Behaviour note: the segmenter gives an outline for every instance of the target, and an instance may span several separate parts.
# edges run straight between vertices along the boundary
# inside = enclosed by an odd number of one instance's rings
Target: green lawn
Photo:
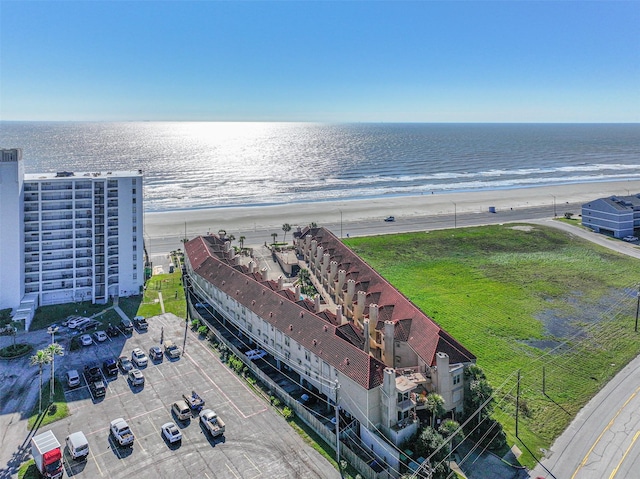
[[[30,327],[31,331],[43,329],[55,322],[60,322],[72,315],[76,315],[89,317],[108,308],[112,305],[111,302],[105,305],[97,304],[93,304],[90,302],[81,302],[77,303],[71,303],[55,305],[45,306],[38,308]]]
[[[43,412],[39,414],[39,401],[37,398],[28,420],[27,426],[30,431],[36,425],[40,428],[60,419],[68,416],[68,407],[63,390],[62,378],[56,377],[55,389],[53,407],[48,409],[50,394],[50,382],[48,381],[43,384],[42,399],[42,404]],[[45,368],[50,367],[45,365]]]
[[[498,406],[495,416],[504,424],[511,444],[515,443],[515,399],[517,370],[522,371],[519,437],[537,456],[565,428],[577,412],[611,377],[640,352],[640,346],[633,328],[640,261],[616,254],[552,228],[533,226],[498,225],[493,226],[349,239],[345,242],[427,314],[476,355],[496,392]],[[533,465],[533,459],[526,451],[522,459],[526,465]],[[551,346],[563,343],[564,347],[551,351]],[[543,373],[545,377],[545,395],[542,391]]]
[[[158,275],[154,276],[147,281],[146,288],[142,301],[139,305],[136,314],[148,317],[154,316],[162,313],[159,297],[161,293],[165,312],[172,313],[179,317],[185,317],[186,311],[186,305],[180,269],[178,267],[174,273]]]

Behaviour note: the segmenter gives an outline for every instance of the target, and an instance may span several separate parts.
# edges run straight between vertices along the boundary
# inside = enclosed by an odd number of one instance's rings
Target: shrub
[[[193,319],[191,322],[191,326],[192,330],[197,330],[200,326],[200,320],[198,319]]]
[[[288,407],[284,407],[282,413],[285,419],[287,420],[291,420],[294,418],[295,414],[292,409],[287,406]]]
[[[203,325],[198,328],[198,333],[202,336],[206,336],[208,332],[209,331],[207,326],[205,325]]]
[[[19,343],[15,345],[10,345],[1,349],[0,350],[0,357],[7,359],[15,358],[29,354],[33,350],[33,346],[29,344],[23,343]]]

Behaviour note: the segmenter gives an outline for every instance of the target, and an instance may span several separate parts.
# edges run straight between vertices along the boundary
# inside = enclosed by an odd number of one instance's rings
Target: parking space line
[[[237,478],[241,477],[239,476],[229,467],[228,463],[225,463],[225,465],[230,472]]]
[[[103,476],[103,474],[97,460],[96,461],[96,457],[93,453],[92,449],[90,447],[89,451],[92,458],[92,459],[96,465],[101,476]]]
[[[218,386],[200,366],[188,353],[184,353],[183,357],[184,356],[188,358],[201,373],[203,375],[214,385],[221,395],[225,397],[228,402],[233,406],[244,419],[260,414],[268,410],[266,406],[262,409],[248,415],[244,414],[225,392]],[[250,389],[233,373],[229,372],[239,384],[243,387],[254,396],[258,400],[254,392]],[[204,349],[208,353],[219,362],[221,361],[207,348]]]
[[[249,463],[255,468],[258,473],[254,478],[260,477],[262,474],[262,473],[260,469],[247,455],[243,453],[244,456]]]

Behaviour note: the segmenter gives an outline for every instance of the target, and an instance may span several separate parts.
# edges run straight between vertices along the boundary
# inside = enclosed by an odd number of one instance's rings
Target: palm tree
[[[286,223],[284,225],[283,223],[282,229],[284,232],[283,242],[286,243],[286,235],[291,229],[291,228],[290,224]]]
[[[427,396],[425,404],[425,408],[430,412],[432,416],[431,427],[434,427],[435,422],[435,418],[442,415],[445,411],[444,406],[444,398],[440,395],[436,393],[432,393]]]
[[[244,249],[244,242],[246,238],[246,237],[241,235],[239,238],[239,241],[241,250]]]
[[[236,239],[234,235],[232,234],[227,237],[227,240],[231,242],[232,242]]]
[[[278,233],[272,233],[271,235],[273,239],[273,243],[275,246],[277,235],[278,237]]]
[[[54,376],[54,364],[55,356],[57,355],[64,356],[64,350],[60,344],[56,343],[51,343],[45,350],[49,353],[51,360],[51,376],[50,399],[50,403],[53,403],[54,397],[55,386],[54,381],[55,381]]]
[[[43,368],[45,364],[49,364],[51,360],[51,357],[48,351],[45,349],[43,350],[38,350],[35,355],[30,358],[30,364],[39,366],[40,385],[39,392],[39,413],[43,412],[42,411],[42,388],[43,384],[42,379]]]

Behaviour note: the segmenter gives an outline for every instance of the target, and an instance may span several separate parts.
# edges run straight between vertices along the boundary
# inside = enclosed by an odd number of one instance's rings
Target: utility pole
[[[556,197],[555,195],[551,195],[553,198],[554,217],[554,218],[557,217],[556,206]]]
[[[186,349],[186,342],[188,330],[189,320],[189,300],[187,288],[187,280],[186,275],[183,274],[182,278],[183,282],[183,287],[185,295],[185,306],[186,308],[185,327],[183,343],[183,355]]]
[[[519,409],[520,387],[520,370],[518,370],[517,381],[517,388],[516,405],[515,426],[515,435],[518,439],[519,438],[518,434],[519,418]]]
[[[454,206],[454,228],[457,228],[457,205],[456,203],[452,201],[452,202]]]
[[[640,287],[639,285],[639,290],[637,294],[637,303],[636,307],[635,324],[635,332],[638,332],[638,318],[640,310]]]
[[[340,439],[339,435],[340,429],[340,421],[339,412],[338,397],[338,393],[340,386],[337,378],[335,382],[336,384],[335,389],[336,393],[335,404],[335,410],[336,432],[336,462],[340,468]]]
[[[341,209],[340,211],[340,236],[341,240],[343,236],[343,213]]]

